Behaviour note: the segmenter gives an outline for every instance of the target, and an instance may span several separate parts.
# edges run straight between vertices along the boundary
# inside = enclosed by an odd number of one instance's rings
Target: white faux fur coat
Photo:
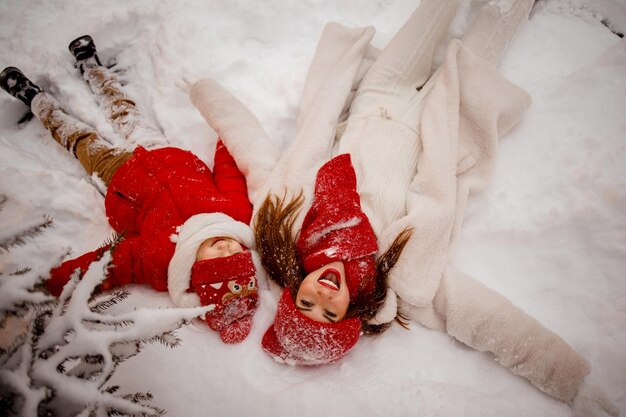
[[[572,401],[589,370],[587,362],[563,340],[501,296],[470,277],[448,266],[451,249],[461,226],[468,194],[485,186],[493,169],[498,139],[514,126],[531,102],[526,93],[503,78],[493,65],[520,21],[527,16],[532,1],[525,1],[522,9],[509,11],[513,24],[486,8],[463,41],[454,41],[448,46],[445,60],[434,74],[430,71],[434,48],[443,37],[456,9],[453,1],[423,0],[418,9],[387,47],[359,85],[359,80],[375,51],[368,45],[375,31],[371,28],[347,29],[333,22],[325,28],[307,77],[298,120],[298,135],[288,149],[281,154],[266,136],[256,118],[236,99],[214,81],[207,79],[194,84],[190,94],[193,103],[224,141],[248,179],[250,196],[256,208],[270,191],[281,196],[285,190],[295,195],[302,189],[309,205],[317,169],[335,153],[351,152],[357,175],[362,206],[379,237],[382,251],[404,227],[414,228],[414,234],[390,277],[390,289],[386,306],[377,321],[390,321],[396,313],[396,293],[402,310],[412,319],[430,328],[442,330],[474,349],[493,353],[498,362],[527,379],[544,392],[563,401]],[[346,111],[351,101],[347,122],[338,125]]]

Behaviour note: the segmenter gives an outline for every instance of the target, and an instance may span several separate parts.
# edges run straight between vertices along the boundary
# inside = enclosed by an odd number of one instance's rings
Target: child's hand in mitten
[[[256,294],[234,299],[224,306],[220,306],[212,311],[206,314],[205,319],[210,328],[219,332],[223,342],[230,344],[240,343],[245,339],[251,330],[252,318],[256,310],[257,298]]]
[[[97,250],[83,254],[83,255],[76,258],[65,261],[58,266],[51,269],[49,279],[44,283],[47,289],[53,296],[59,297],[64,287],[70,279],[75,273],[82,277],[89,267],[91,263],[99,259],[108,248],[108,245]],[[101,288],[105,290],[109,288]]]
[[[239,343],[245,339],[251,330],[252,318],[255,312],[258,298],[256,280],[253,276],[229,281],[216,288],[210,285],[206,286],[197,292],[203,305],[214,304],[215,308],[205,315],[205,320],[210,328],[220,333],[221,340],[230,344]]]

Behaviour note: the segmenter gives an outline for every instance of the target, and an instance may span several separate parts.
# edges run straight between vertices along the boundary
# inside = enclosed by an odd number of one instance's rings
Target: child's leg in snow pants
[[[133,143],[139,143],[146,148],[162,145],[166,141],[162,133],[144,119],[133,101],[123,90],[121,85],[113,73],[104,66],[84,66],[83,78],[89,86],[109,120],[115,129],[124,139]]]
[[[54,139],[68,150],[78,159],[89,174],[97,174],[107,186],[117,169],[131,157],[131,152],[123,151],[111,146],[108,142],[99,137],[94,129],[69,115],[62,109],[57,101],[49,93],[40,93],[32,101],[31,109],[35,115],[51,133]],[[123,91],[118,81],[108,69],[102,66],[85,68],[84,77],[116,131],[126,140],[133,141],[139,135],[161,143],[164,139],[160,132],[145,123],[134,103]]]
[[[122,152],[115,148],[98,136],[94,129],[67,114],[53,96],[45,92],[37,95],[33,100],[31,106],[33,113],[42,123],[56,141],[74,155],[84,167],[87,173],[91,175],[95,173],[107,186],[110,182],[117,168],[130,158],[131,152]]]

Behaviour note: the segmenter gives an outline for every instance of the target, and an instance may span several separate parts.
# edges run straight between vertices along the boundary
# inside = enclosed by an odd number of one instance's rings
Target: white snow
[[[454,264],[516,303],[575,347],[592,364],[592,377],[626,415],[626,43],[600,22],[605,19],[614,31],[626,31],[626,5],[623,0],[542,0],[537,3],[527,24],[522,27],[499,65],[506,77],[529,91],[534,102],[522,122],[502,140],[497,169],[489,189],[471,198]],[[146,116],[163,131],[172,145],[192,150],[209,163],[216,138],[179,87],[183,78],[213,77],[237,95],[257,115],[273,140],[282,147],[293,138],[299,96],[322,26],[330,20],[350,26],[373,25],[377,30],[374,44],[382,48],[419,2],[410,0],[348,1],[229,0],[155,2],[150,0],[91,2],[76,0],[6,0],[0,3],[0,66],[16,66],[57,98],[66,109],[116,144],[120,142],[76,70],[66,45],[86,32],[93,36],[103,62],[117,61],[125,87]],[[154,343],[119,367],[111,381],[127,392],[150,391],[155,397],[151,405],[166,409],[170,416],[238,415],[481,416],[571,416],[570,406],[548,397],[495,362],[491,356],[467,348],[447,336],[412,324],[409,332],[396,325],[379,337],[362,337],[353,351],[336,364],[313,369],[280,365],[260,349],[260,341],[276,310],[266,290],[249,336],[241,345],[225,345],[203,323],[194,323],[177,331],[183,345],[172,350]],[[0,193],[8,198],[0,212],[0,229],[27,227],[47,214],[54,225],[22,245],[0,252],[0,273],[10,273],[30,265],[35,271],[46,271],[71,249],[73,256],[95,248],[112,234],[104,213],[102,192],[65,150],[53,141],[37,121],[16,125],[27,108],[0,91]],[[118,307],[120,313],[142,307],[172,306],[168,296],[145,287],[133,287],[131,297]],[[462,7],[453,27],[459,33],[485,1],[476,0]]]

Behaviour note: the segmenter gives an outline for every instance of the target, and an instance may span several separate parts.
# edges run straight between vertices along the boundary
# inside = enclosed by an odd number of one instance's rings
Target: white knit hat
[[[236,240],[252,252],[253,263],[258,271],[260,266],[259,258],[255,251],[255,245],[253,232],[249,226],[221,213],[206,213],[193,216],[177,229],[178,234],[171,237],[172,242],[176,243],[175,251],[168,268],[168,291],[175,305],[182,307],[193,307],[201,305],[199,297],[196,293],[186,291],[190,288],[192,267],[196,260],[197,252],[201,244],[206,240],[213,237],[228,237]]]

